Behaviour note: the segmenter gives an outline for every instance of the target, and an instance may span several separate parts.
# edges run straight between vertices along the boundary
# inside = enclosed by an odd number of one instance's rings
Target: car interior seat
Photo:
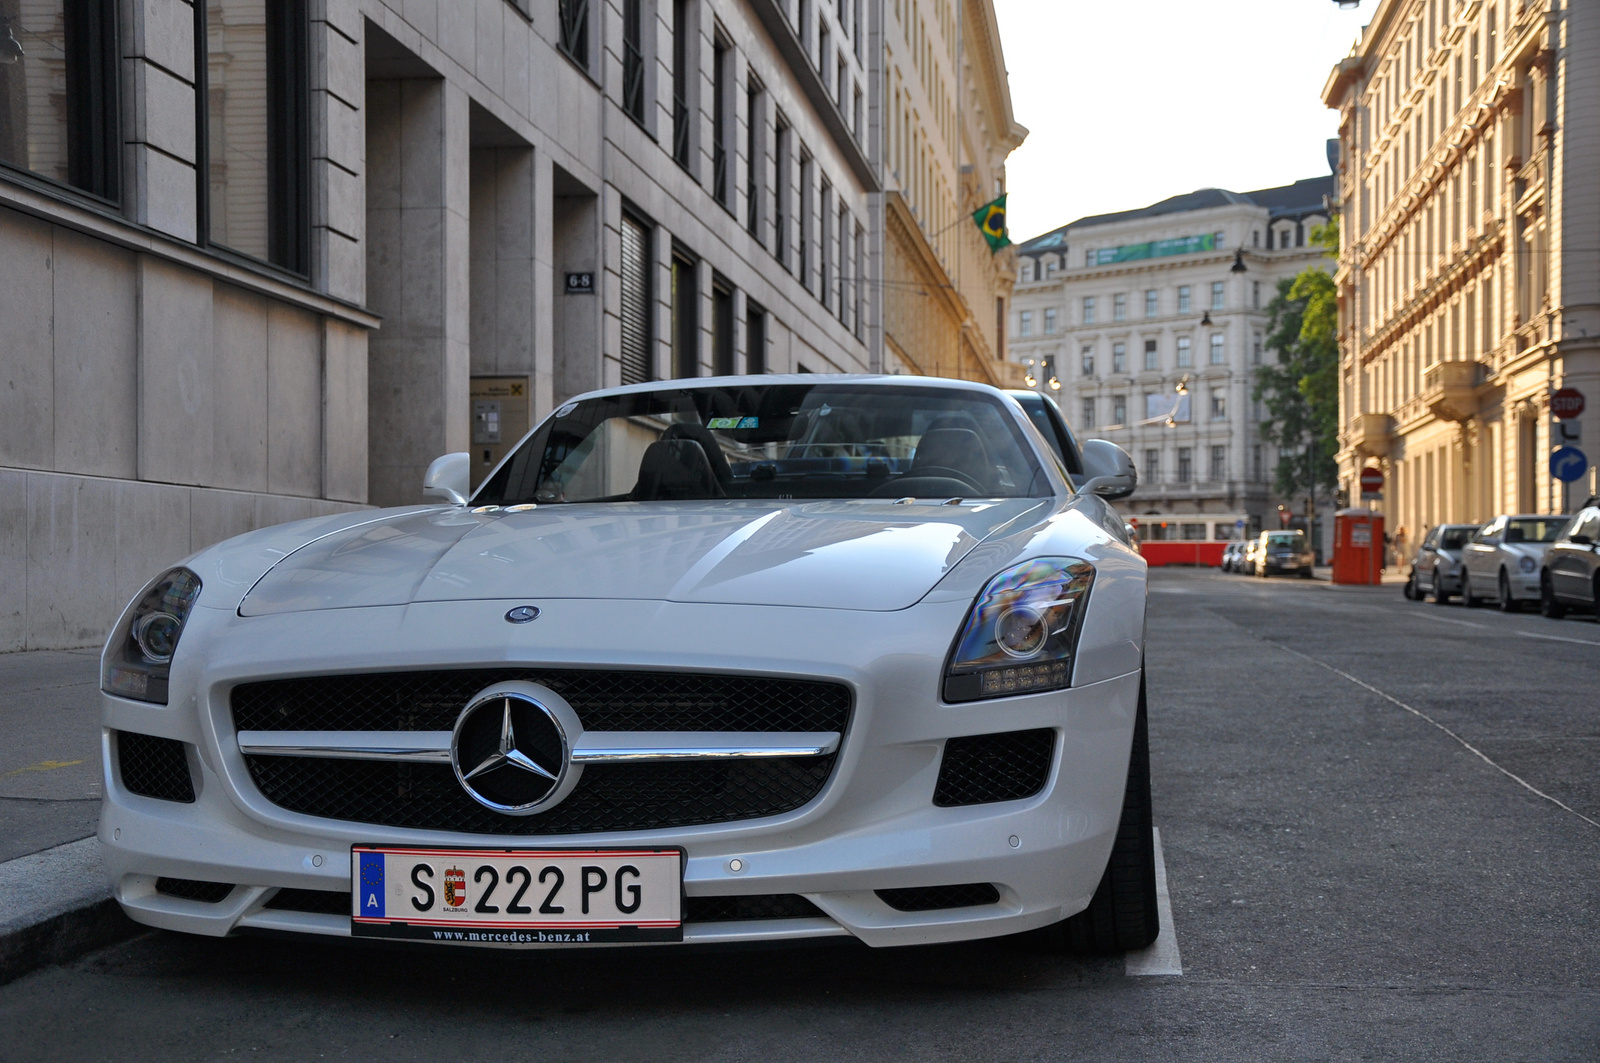
[[[658,439],[647,447],[642,458],[637,482],[629,496],[630,500],[641,501],[721,498],[727,497],[704,448],[693,438]]]

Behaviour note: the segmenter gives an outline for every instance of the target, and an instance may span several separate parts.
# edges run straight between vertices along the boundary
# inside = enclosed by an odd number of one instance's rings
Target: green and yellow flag
[[[992,253],[1010,244],[1006,223],[1006,194],[1002,195],[973,213],[972,218],[984,236]]]

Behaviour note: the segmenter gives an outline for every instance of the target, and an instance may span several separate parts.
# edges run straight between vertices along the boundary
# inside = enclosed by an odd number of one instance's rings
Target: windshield
[[[567,404],[514,454],[473,498],[479,504],[559,503],[750,498],[774,499],[935,497],[1026,497],[1052,494],[1051,484],[1012,415],[995,395],[947,388],[822,383],[685,388],[616,395]]]
[[[1463,548],[1476,529],[1468,528],[1449,530],[1443,533],[1439,549],[1458,550]]]
[[[1304,533],[1299,531],[1268,533],[1268,547],[1276,549],[1294,549],[1298,550],[1304,548]]]
[[[1570,518],[1566,516],[1554,516],[1550,517],[1512,519],[1507,524],[1502,541],[1506,543],[1550,543],[1556,541],[1558,534]]]

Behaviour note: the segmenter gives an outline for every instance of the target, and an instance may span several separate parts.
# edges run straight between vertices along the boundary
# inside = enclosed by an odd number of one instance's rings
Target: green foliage
[[[1283,450],[1276,468],[1275,485],[1278,494],[1292,497],[1306,492],[1312,485],[1330,490],[1338,483],[1336,465],[1338,406],[1337,290],[1331,274],[1319,267],[1309,267],[1293,278],[1280,281],[1276,295],[1268,305],[1269,327],[1266,346],[1278,354],[1277,364],[1263,365],[1257,372],[1254,396],[1264,403],[1269,416],[1262,426],[1262,436]],[[1339,245],[1338,219],[1312,230],[1311,241],[1335,256]]]

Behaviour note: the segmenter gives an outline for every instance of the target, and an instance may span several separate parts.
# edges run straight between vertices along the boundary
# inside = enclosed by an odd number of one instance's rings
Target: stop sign
[[[1380,469],[1375,467],[1368,467],[1363,469],[1360,475],[1360,487],[1363,495],[1376,495],[1381,492],[1384,484],[1384,475]]]
[[[1551,401],[1551,410],[1554,416],[1559,419],[1566,419],[1575,418],[1581,415],[1585,408],[1585,397],[1577,388],[1565,387],[1554,392]]]

